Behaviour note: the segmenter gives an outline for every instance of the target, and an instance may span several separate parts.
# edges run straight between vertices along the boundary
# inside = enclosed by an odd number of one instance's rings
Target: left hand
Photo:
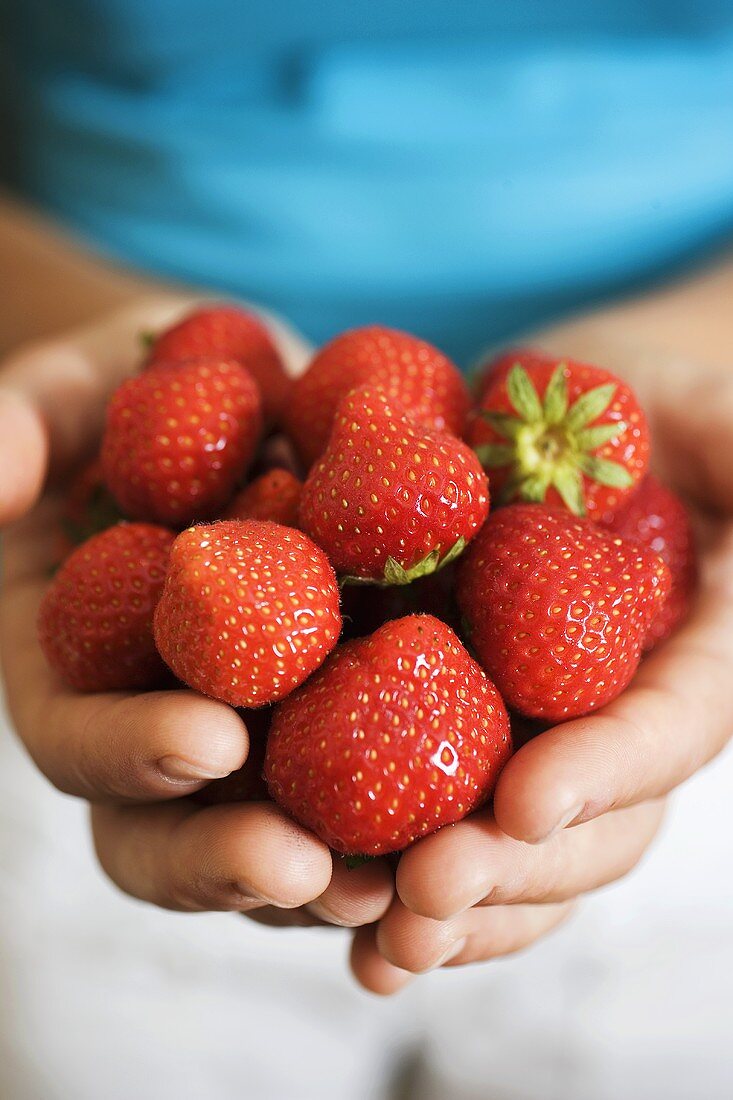
[[[733,735],[733,521],[733,375],[723,353],[719,362],[693,363],[635,346],[632,332],[625,331],[622,311],[557,330],[536,341],[552,352],[603,364],[632,382],[649,415],[655,437],[655,465],[668,485],[686,497],[700,535],[701,587],[689,619],[676,635],[644,661],[628,690],[596,714],[557,725],[525,744],[507,764],[497,786],[493,807],[414,845],[400,860],[396,882],[398,896],[378,925],[356,932],[352,956],[353,971],[364,986],[383,995],[397,991],[415,974],[439,966],[478,962],[525,947],[566,918],[574,898],[629,873],[654,838],[663,815],[663,797],[714,757]]]

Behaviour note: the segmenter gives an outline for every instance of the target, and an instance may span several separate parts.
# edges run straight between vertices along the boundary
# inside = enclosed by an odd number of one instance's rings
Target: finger
[[[307,907],[311,915],[327,923],[347,927],[356,927],[377,921],[388,909],[394,895],[394,877],[388,864],[383,860],[373,860],[350,870],[343,860],[335,859],[330,883],[324,893]]]
[[[0,372],[0,523],[7,524],[25,512],[37,498],[45,479],[48,464],[63,469],[90,452],[100,437],[106,400],[110,392],[141,360],[140,334],[150,326],[166,324],[179,313],[188,299],[161,297],[123,309],[100,324],[83,327],[61,338],[28,347],[5,361]]]
[[[442,965],[447,966],[457,966],[485,961],[519,952],[526,949],[539,939],[553,931],[571,915],[575,907],[573,902],[538,906],[512,906],[472,911],[470,929],[464,939],[460,938]]]
[[[381,955],[376,944],[377,925],[369,925],[358,929],[353,937],[350,954],[350,964],[352,972],[361,986],[368,991],[381,996],[389,996],[398,992],[414,979],[414,975],[407,971],[394,966]]]
[[[529,845],[503,834],[490,811],[476,814],[450,829],[442,830],[411,847],[401,859],[397,874],[397,889],[400,899],[411,912],[440,921],[449,919],[474,906],[526,903],[552,903],[569,900],[624,876],[637,864],[662,822],[664,803],[647,803],[609,814],[576,829],[558,833],[542,846]]]
[[[682,394],[660,381],[657,396],[657,424],[662,444],[667,443],[662,455],[668,479],[688,495],[719,514],[733,516],[733,464],[722,456],[729,455],[733,433],[733,379],[729,374],[716,377],[705,377]],[[698,373],[686,363],[682,374],[685,379],[695,378]]]
[[[434,921],[410,912],[397,899],[376,927],[361,929],[356,933],[351,962],[355,975],[362,985],[374,992],[388,994],[405,985],[412,975],[424,973],[440,967],[488,960],[522,950],[557,926],[571,912],[572,904],[532,906],[500,906],[484,909],[473,909],[450,921]]]
[[[272,803],[232,804],[200,809],[188,801],[150,806],[93,806],[92,819],[96,849],[102,868],[124,892],[162,907],[180,910],[246,910],[268,905],[291,910],[312,901],[326,890],[331,876],[331,855],[326,845],[288,818]]]
[[[678,633],[644,662],[630,688],[596,715],[553,728],[528,743],[508,763],[499,780],[493,803],[499,828],[520,840],[540,842],[558,829],[597,817],[610,809],[660,797],[694,773],[722,749],[733,732],[733,698],[730,657],[733,634],[733,533],[728,532],[706,556],[704,584],[691,619]]]
[[[38,610],[47,582],[35,576],[50,551],[43,518],[50,505],[45,504],[19,526],[25,530],[8,536],[6,550],[6,581],[0,600],[0,649],[6,677],[6,700],[17,731],[37,765],[61,791],[91,799],[116,798],[139,800],[178,797],[198,789],[204,782],[230,774],[245,762],[249,743],[245,724],[232,708],[186,690],[148,693],[79,694],[66,687],[48,666],[38,643],[36,626]]]

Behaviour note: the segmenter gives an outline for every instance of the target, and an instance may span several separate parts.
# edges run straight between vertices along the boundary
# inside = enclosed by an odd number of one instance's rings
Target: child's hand
[[[687,498],[700,531],[701,587],[691,618],[677,634],[645,661],[629,689],[600,713],[555,727],[530,741],[508,762],[496,789],[494,813],[481,813],[416,844],[401,860],[397,874],[397,898],[377,927],[357,931],[351,963],[362,985],[381,993],[392,993],[423,969],[485,960],[524,947],[556,925],[567,914],[571,899],[627,873],[638,861],[656,833],[663,811],[662,798],[722,750],[733,732],[733,377],[730,367],[682,363],[670,355],[641,353],[605,334],[624,319],[611,314],[613,320],[566,327],[544,341],[550,351],[600,363],[631,381],[654,425],[657,465],[664,479]]]
[[[266,803],[200,808],[184,796],[242,766],[248,751],[248,733],[234,709],[184,690],[141,694],[79,695],[65,687],[49,669],[36,642],[36,614],[53,559],[58,509],[52,490],[36,504],[47,477],[52,485],[92,452],[101,432],[106,395],[140,358],[140,333],[165,326],[188,302],[168,299],[129,309],[97,325],[21,352],[3,367],[0,377],[0,520],[5,530],[0,638],[8,704],[18,732],[38,766],[60,790],[90,800],[98,855],[107,873],[124,891],[162,906],[191,910],[213,909],[255,912],[277,923],[326,922],[353,925],[376,920],[387,909],[393,893],[392,873],[382,861],[348,874],[342,863],[333,866],[327,846]],[[276,917],[279,908],[293,911]]]

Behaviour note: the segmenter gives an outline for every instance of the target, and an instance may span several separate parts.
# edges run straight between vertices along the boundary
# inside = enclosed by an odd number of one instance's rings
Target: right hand
[[[19,735],[36,764],[58,789],[90,801],[97,854],[105,871],[124,892],[172,910],[237,910],[273,924],[328,923],[354,927],[379,920],[393,898],[393,876],[385,862],[377,860],[349,873],[324,844],[269,803],[233,804],[201,808],[188,797],[211,780],[241,767],[248,754],[248,731],[234,709],[190,691],[81,695],[68,688],[47,666],[36,638],[37,611],[49,578],[59,510],[58,486],[94,452],[100,438],[107,396],[140,360],[140,333],[165,327],[193,301],[169,296],[139,303],[91,325],[16,353],[0,367],[0,524],[4,530],[3,576],[0,597],[0,647],[8,707]],[[273,332],[289,362],[302,360],[303,346],[293,334],[275,325]]]

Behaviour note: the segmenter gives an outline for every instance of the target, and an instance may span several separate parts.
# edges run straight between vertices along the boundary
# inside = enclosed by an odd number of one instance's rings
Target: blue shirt
[[[0,41],[4,42],[2,110],[15,136],[11,168],[15,185],[107,253],[155,272],[257,300],[284,314],[318,342],[346,326],[377,321],[418,331],[465,362],[483,346],[556,314],[665,273],[729,235],[733,226],[733,5],[727,0],[666,0],[658,5],[629,0],[496,0],[74,0],[0,0]]]

